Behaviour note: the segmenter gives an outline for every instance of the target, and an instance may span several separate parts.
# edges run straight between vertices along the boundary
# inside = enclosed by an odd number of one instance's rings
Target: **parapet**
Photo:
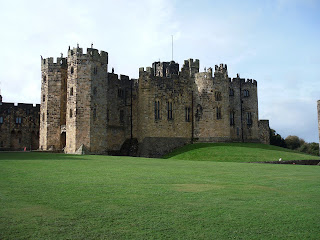
[[[75,58],[73,57],[80,58],[87,58],[88,60],[92,60],[99,61],[104,64],[108,64],[108,53],[104,51],[101,50],[99,54],[99,52],[98,49],[91,48],[87,48],[87,52],[88,53],[84,54],[83,49],[78,46],[76,48],[70,49],[70,47],[69,46],[68,53],[68,57],[71,58]]]
[[[195,68],[199,69],[200,63],[199,59],[192,60],[194,59],[191,58],[187,60],[184,60],[184,63],[183,68]]]
[[[227,72],[227,64],[220,63],[222,64],[218,65],[215,65],[215,72],[223,72],[221,73],[226,72]]]
[[[58,68],[63,67],[67,67],[67,58],[61,57],[63,56],[56,58],[56,60],[55,62],[53,57],[45,58],[44,59],[41,55],[41,67],[56,67]]]

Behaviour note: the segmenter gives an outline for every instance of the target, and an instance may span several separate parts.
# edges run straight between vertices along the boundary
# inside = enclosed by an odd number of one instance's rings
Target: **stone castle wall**
[[[34,150],[38,149],[39,145],[39,117],[40,105],[27,104],[19,103],[16,105],[13,103],[2,102],[2,98],[0,94],[1,101],[0,102],[0,150],[24,150],[25,147],[27,151],[28,150]]]
[[[139,69],[139,79],[135,80],[123,75],[119,76],[113,72],[108,73],[108,53],[91,48],[84,54],[82,48],[69,49],[67,59],[59,58],[55,64],[50,57],[48,66],[43,61],[42,74],[48,78],[48,83],[42,83],[42,94],[50,96],[44,102],[40,112],[44,115],[40,130],[40,148],[48,149],[52,146],[63,149],[65,144],[65,152],[70,153],[84,152],[93,153],[118,153],[131,152],[136,148],[138,156],[158,157],[177,147],[194,141],[209,142],[233,141],[238,142],[261,142],[268,143],[266,132],[269,126],[267,122],[259,123],[258,114],[257,84],[256,80],[246,80],[239,77],[232,79],[228,78],[227,65],[215,66],[214,72],[211,68],[203,72],[199,71],[200,61],[191,59],[185,60],[180,72],[179,65],[173,61],[169,62],[156,62],[150,67]],[[129,147],[134,143],[136,147]]]

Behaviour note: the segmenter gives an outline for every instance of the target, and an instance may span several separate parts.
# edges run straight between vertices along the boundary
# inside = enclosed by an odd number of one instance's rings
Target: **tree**
[[[285,140],[281,137],[282,136],[275,131],[275,130],[270,128],[270,144],[273,145],[281,147],[286,147],[286,145]]]
[[[290,135],[285,138],[285,141],[287,148],[294,150],[298,149],[299,147],[305,143],[305,141],[304,140],[299,138],[298,136]]]

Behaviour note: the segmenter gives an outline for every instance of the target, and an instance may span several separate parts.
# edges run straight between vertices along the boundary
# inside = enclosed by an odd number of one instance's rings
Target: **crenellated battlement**
[[[68,53],[68,58],[72,59],[73,58],[79,58],[91,60],[98,61],[104,64],[108,64],[108,52],[102,51],[102,49],[99,53],[99,50],[94,48],[87,48],[87,52],[85,54],[82,47],[81,49],[78,45],[77,47],[72,49],[69,46]]]
[[[230,83],[239,84],[241,83],[242,86],[248,86],[252,85],[253,86],[257,86],[257,81],[253,79],[249,79],[241,78],[240,79],[239,74],[237,74],[237,77],[232,79],[230,77],[229,80]]]
[[[41,65],[42,69],[44,67],[48,67],[50,66],[52,68],[58,67],[58,68],[62,67],[66,67],[67,65],[67,58],[62,57],[64,56],[58,57],[55,59],[53,57],[45,58],[44,59],[41,55]]]
[[[22,109],[28,109],[32,110],[30,109],[40,110],[40,104],[36,104],[20,103],[14,103],[6,102],[2,102],[2,105],[1,105],[3,109],[12,108],[19,109],[17,108]]]
[[[219,72],[223,73],[227,72],[227,64],[220,63],[222,64],[218,65],[215,65],[215,72]]]

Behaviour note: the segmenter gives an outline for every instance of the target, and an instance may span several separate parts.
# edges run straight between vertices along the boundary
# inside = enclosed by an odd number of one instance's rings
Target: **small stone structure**
[[[2,102],[2,97],[0,94],[0,150],[30,150],[34,150],[38,149],[39,145],[39,119],[40,105],[26,104],[22,103],[14,104],[15,103]]]
[[[123,154],[150,157],[158,157],[182,145],[193,142],[261,142],[269,145],[269,122],[266,120],[258,121],[257,81],[238,77],[232,79],[228,77],[227,65],[221,64],[202,72],[199,71],[200,64],[199,60],[185,60],[181,70],[177,62],[154,62],[151,67],[139,68],[139,79],[131,79],[126,76],[108,72],[108,53],[92,48],[88,48],[86,53],[78,46],[72,49],[69,47],[67,58],[60,57],[55,61],[51,58],[41,59],[42,83],[41,88],[40,141],[40,150],[63,150],[67,153]]]

